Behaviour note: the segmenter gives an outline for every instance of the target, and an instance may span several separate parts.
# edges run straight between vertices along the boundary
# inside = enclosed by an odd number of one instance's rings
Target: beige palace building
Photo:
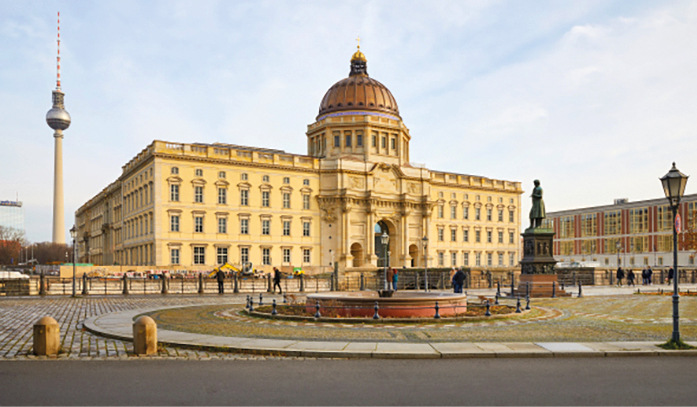
[[[151,265],[158,268],[209,269],[226,262],[239,266],[251,262],[254,267],[269,271],[272,266],[301,267],[312,272],[337,263],[341,270],[367,270],[382,266],[387,251],[389,266],[424,267],[424,252],[430,267],[510,268],[518,265],[521,183],[477,176],[435,171],[410,163],[409,145],[411,136],[400,115],[395,98],[385,86],[368,75],[365,55],[359,50],[352,55],[349,76],[330,87],[321,102],[316,120],[307,127],[307,155],[293,154],[278,150],[227,144],[175,143],[155,140],[124,166],[121,176],[76,211],[80,261],[103,265]],[[387,247],[383,247],[380,237],[386,232],[390,238]]]

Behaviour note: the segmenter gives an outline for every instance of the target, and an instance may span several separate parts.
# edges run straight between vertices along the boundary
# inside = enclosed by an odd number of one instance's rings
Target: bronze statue
[[[542,198],[543,192],[542,188],[540,186],[540,180],[534,180],[534,188],[531,195],[532,199],[532,207],[530,213],[530,228],[537,228],[541,226],[543,220],[546,216],[545,207],[544,202]]]

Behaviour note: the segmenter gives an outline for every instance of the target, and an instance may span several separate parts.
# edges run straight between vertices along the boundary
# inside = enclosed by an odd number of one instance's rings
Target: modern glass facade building
[[[24,211],[22,202],[16,201],[2,200],[4,201],[0,201],[0,226],[17,230],[23,233],[25,231],[24,216]]]

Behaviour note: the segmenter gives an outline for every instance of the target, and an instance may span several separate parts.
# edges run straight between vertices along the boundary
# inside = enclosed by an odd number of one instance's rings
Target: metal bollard
[[[148,355],[157,353],[157,327],[155,322],[150,316],[142,316],[137,319],[133,325],[134,354],[143,354]]]
[[[60,327],[56,320],[49,316],[45,316],[35,323],[33,327],[33,353],[36,355],[57,355],[60,349]]]
[[[510,296],[513,297],[515,296],[515,276],[513,272],[511,272],[511,289]]]
[[[128,295],[128,275],[124,274],[123,277],[123,295]],[[84,274],[83,275],[84,277]],[[84,282],[84,279],[83,280]]]
[[[530,298],[528,295],[526,298],[526,305],[525,309],[528,310],[530,310]]]
[[[259,304],[257,305],[262,306],[263,304],[263,297],[261,292],[259,295]]]
[[[249,305],[250,297],[248,294],[246,297],[246,300],[245,309],[249,309]]]
[[[552,298],[556,298],[556,282],[553,282],[552,289]]]
[[[201,273],[199,273],[199,277],[198,292],[199,294],[203,294],[204,292],[203,274]]]
[[[46,295],[46,292],[45,275],[44,271],[41,271],[40,277],[39,282],[40,280],[39,287],[39,295]]]
[[[518,296],[516,305],[516,309],[515,313],[522,313],[522,311],[520,307],[521,303],[520,305],[520,299]]]
[[[299,283],[300,285],[299,292],[303,292],[305,291],[304,278],[304,274],[300,274],[299,277]]]
[[[583,297],[582,290],[582,285],[580,281],[578,283],[578,289],[579,289],[578,293],[578,297],[581,298]]]
[[[530,294],[530,282],[526,282],[526,296],[529,296]]]
[[[330,277],[330,291],[335,291],[334,284],[334,278],[332,277]]]
[[[276,301],[274,298],[272,301],[272,310],[271,315],[273,316],[277,315],[277,311],[276,308],[277,306]]]
[[[249,304],[249,313],[254,312],[253,303],[253,299],[254,298],[250,297]]]
[[[490,309],[490,305],[488,299],[486,302],[486,309],[485,316],[489,317],[490,315],[491,317]]]
[[[379,305],[378,306],[378,301],[375,301],[374,308],[375,313],[374,314],[373,319],[379,319],[380,317],[378,313]]]
[[[162,283],[161,289],[161,293],[163,294],[167,294],[168,292],[168,290],[167,277],[165,273],[162,273],[161,276],[161,285]]]
[[[362,272],[360,275],[360,289],[361,291],[365,290],[365,282],[364,275]]]
[[[318,300],[317,299],[315,306],[316,312],[314,316],[314,318],[318,319],[321,318],[320,309],[320,304]]]
[[[82,295],[88,295],[89,293],[87,285],[87,275],[83,273],[82,278]]]
[[[495,301],[494,305],[499,305],[499,295],[498,291],[495,295]]]
[[[233,293],[239,293],[239,289],[238,276],[239,275],[235,274],[233,283],[234,285],[233,289]]]
[[[439,313],[439,305],[437,300],[435,303],[435,312],[434,319],[440,319],[441,317]]]
[[[498,280],[497,283],[497,290],[496,294],[497,300],[501,295],[500,284],[500,280]]]
[[[267,274],[266,276],[267,284],[267,291],[268,293],[272,293],[273,292],[272,283],[272,279],[271,274]]]

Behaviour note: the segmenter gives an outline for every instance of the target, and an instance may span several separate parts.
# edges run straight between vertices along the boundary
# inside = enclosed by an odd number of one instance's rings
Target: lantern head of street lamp
[[[424,236],[422,239],[423,246],[424,248],[427,247],[428,243],[428,239],[427,236]]]
[[[682,196],[683,196],[688,176],[682,173],[676,168],[675,163],[673,163],[671,170],[664,176],[660,178],[664,191],[666,197],[670,202],[672,206],[677,206],[679,203]]]
[[[75,225],[73,225],[73,226],[70,230],[70,235],[72,240],[75,240],[77,236],[77,229]]]
[[[387,245],[389,241],[389,236],[386,231],[385,231],[381,237],[381,242],[383,245]]]

